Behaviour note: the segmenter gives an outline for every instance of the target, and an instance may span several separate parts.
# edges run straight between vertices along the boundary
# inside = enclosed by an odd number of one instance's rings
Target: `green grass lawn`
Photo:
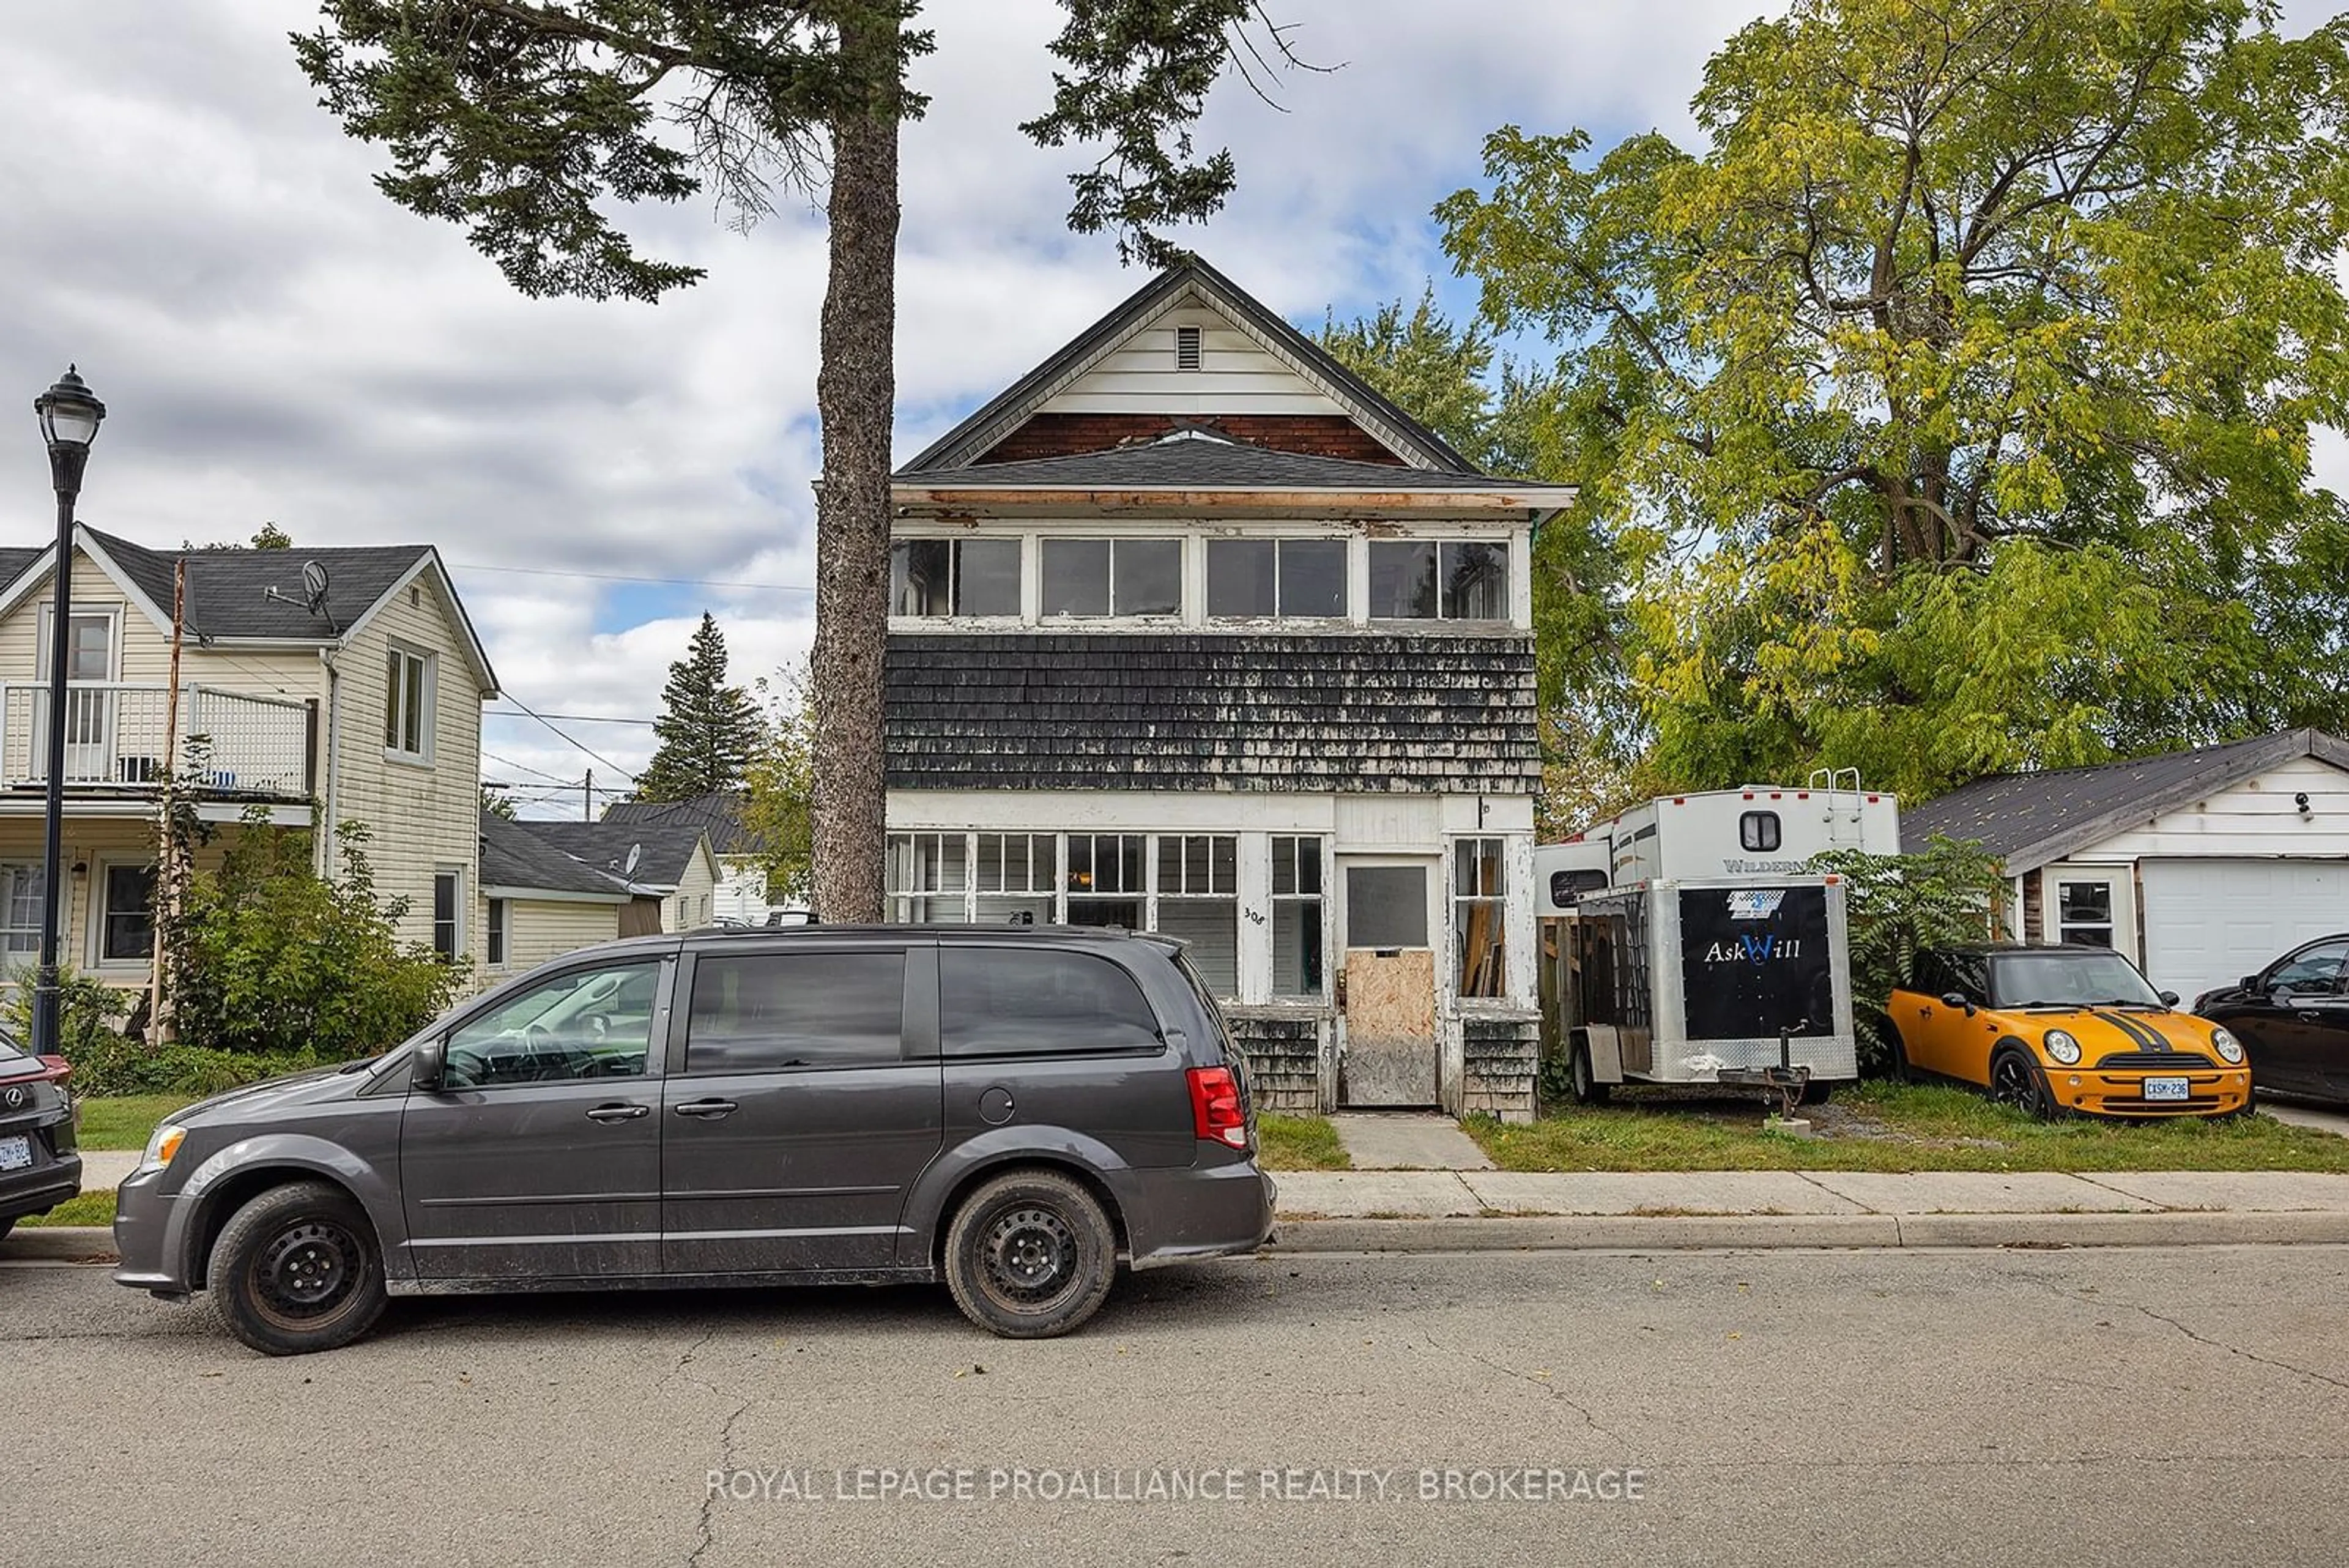
[[[96,1150],[142,1150],[157,1123],[199,1098],[190,1095],[149,1095],[141,1096],[85,1097],[79,1099],[80,1119],[78,1137],[81,1148]]]
[[[57,1206],[47,1214],[24,1218],[17,1221],[18,1227],[67,1226],[90,1226],[111,1227],[116,1212],[116,1193],[112,1187],[98,1190],[86,1191]]]
[[[2349,1171],[2349,1138],[2257,1116],[2219,1122],[2186,1117],[2136,1123],[2074,1119],[2044,1124],[1961,1087],[1868,1083],[1838,1088],[1828,1105],[1799,1111],[1832,1136],[1798,1139],[1764,1133],[1759,1102],[1619,1091],[1614,1105],[1569,1108],[1524,1126],[1472,1117],[1466,1128],[1501,1168],[1518,1171],[1766,1169],[1933,1170],[2259,1170]]]
[[[1351,1168],[1332,1125],[1320,1116],[1299,1116],[1265,1113],[1258,1117],[1259,1162],[1265,1168],[1278,1170],[1340,1170]]]

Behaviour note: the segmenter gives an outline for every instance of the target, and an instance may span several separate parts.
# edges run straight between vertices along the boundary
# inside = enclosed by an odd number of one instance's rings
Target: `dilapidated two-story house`
[[[1278,1109],[1420,1105],[1523,1117],[1533,1111],[1537,1044],[1531,856],[1539,763],[1529,574],[1531,533],[1571,492],[1486,475],[1211,266],[1191,260],[1168,269],[896,472],[887,662],[888,892],[899,920],[1113,925],[1180,936],[1251,1059],[1261,1102]]]

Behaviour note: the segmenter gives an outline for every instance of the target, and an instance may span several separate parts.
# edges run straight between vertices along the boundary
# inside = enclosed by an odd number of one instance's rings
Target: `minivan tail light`
[[[1195,1133],[1199,1139],[1217,1142],[1239,1150],[1248,1147],[1248,1134],[1237,1084],[1227,1066],[1189,1068],[1187,1075],[1195,1115]]]

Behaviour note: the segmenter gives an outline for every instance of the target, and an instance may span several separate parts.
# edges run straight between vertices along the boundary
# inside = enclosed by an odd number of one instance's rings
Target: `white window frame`
[[[109,604],[76,604],[68,610],[68,620],[102,619],[108,623],[107,669],[102,675],[93,678],[78,678],[84,682],[114,683],[119,680],[122,652],[122,606]],[[48,679],[55,609],[55,600],[42,601],[36,619],[36,680],[45,681]]]
[[[429,650],[395,640],[387,644],[387,698],[386,728],[389,732],[384,750],[386,759],[406,764],[429,767],[433,764],[435,720],[437,712],[437,655]],[[421,711],[415,715],[418,747],[413,751],[395,742],[404,740],[409,715],[403,705],[409,687],[406,673],[409,662],[421,665]],[[388,665],[394,658],[401,661],[398,676],[395,680]]]
[[[1198,623],[1207,627],[1277,623],[1302,626],[1332,626],[1348,624],[1354,618],[1356,554],[1342,535],[1308,533],[1261,534],[1256,533],[1217,533],[1202,537],[1199,548]],[[1213,609],[1209,586],[1212,580],[1210,560],[1218,544],[1268,544],[1272,547],[1274,568],[1272,582],[1273,608],[1265,615],[1219,615]],[[1290,614],[1280,609],[1281,555],[1288,545],[1309,544],[1335,545],[1341,559],[1341,587],[1339,611],[1333,616]]]
[[[441,865],[434,867],[429,901],[428,908],[429,943],[436,954],[440,954],[438,894],[440,882],[445,877],[453,883],[450,904],[451,946],[447,957],[451,964],[468,957],[469,931],[465,901],[467,892],[465,868],[460,866]]]
[[[1382,536],[1367,542],[1363,563],[1366,619],[1371,624],[1388,628],[1431,625],[1464,628],[1515,627],[1517,618],[1517,586],[1522,572],[1516,546],[1506,537],[1437,535],[1413,535],[1397,537]],[[1376,616],[1368,597],[1372,579],[1371,560],[1379,545],[1408,546],[1424,545],[1435,549],[1437,568],[1433,615],[1428,616]],[[1503,610],[1498,617],[1457,617],[1447,612],[1444,602],[1444,554],[1447,547],[1488,545],[1498,548],[1507,577],[1503,586]]]
[[[155,861],[142,854],[92,858],[90,868],[90,883],[88,894],[87,946],[91,968],[107,971],[146,971],[152,967],[154,949],[151,943],[147,954],[126,957],[109,957],[107,952],[107,924],[111,910],[108,894],[112,872],[119,868],[155,870]],[[150,925],[151,929],[160,888],[150,898]]]
[[[1107,624],[1164,627],[1185,624],[1192,618],[1193,607],[1190,562],[1194,535],[1154,531],[1143,533],[1104,532],[1057,533],[1040,535],[1036,549],[1037,624],[1047,627],[1086,626]],[[1042,608],[1042,572],[1045,550],[1052,544],[1087,545],[1104,544],[1108,548],[1107,607],[1102,611],[1047,615]],[[1177,605],[1172,612],[1126,614],[1116,610],[1118,592],[1118,554],[1123,545],[1173,543],[1177,548]]]
[[[1332,967],[1331,937],[1329,926],[1331,909],[1330,839],[1326,835],[1308,833],[1274,833],[1268,836],[1271,871],[1267,882],[1267,897],[1272,908],[1268,929],[1270,954],[1266,983],[1268,994],[1278,1002],[1324,1002],[1329,998]],[[1311,906],[1310,928],[1319,931],[1321,973],[1318,987],[1285,992],[1278,986],[1279,952],[1280,912],[1284,907],[1301,909]],[[1309,845],[1319,867],[1315,892],[1278,891],[1282,845],[1291,846],[1292,884],[1299,880],[1293,874]]]
[[[37,888],[44,868],[38,861],[13,861],[0,864],[0,962],[21,957],[30,959],[37,957],[41,919],[40,898],[36,891],[30,923],[20,927],[8,923],[8,911],[12,908],[19,880]],[[14,943],[18,936],[25,938],[25,945],[20,948]]]
[[[1499,1002],[1510,996],[1509,973],[1508,840],[1500,835],[1459,835],[1451,840],[1447,868],[1449,881],[1451,969],[1450,983],[1454,996],[1467,1002]],[[1496,968],[1493,988],[1472,994],[1465,989],[1469,909],[1475,906],[1489,906],[1494,909],[1493,945]],[[1469,860],[1475,872],[1474,886],[1461,886],[1460,863],[1463,849],[1479,846]],[[1484,871],[1490,865],[1497,880],[1488,887],[1484,884]]]
[[[1026,534],[957,532],[894,534],[890,540],[885,584],[890,595],[889,618],[909,628],[936,628],[947,625],[964,625],[999,628],[1022,624],[1033,618],[1033,587],[1035,576],[1033,536]],[[1014,545],[1019,560],[1018,609],[1008,615],[971,615],[952,607],[959,596],[961,564],[958,546],[967,543],[1008,542]],[[898,610],[895,599],[895,561],[898,545],[939,542],[949,546],[947,597],[950,608],[944,614],[920,614]]]

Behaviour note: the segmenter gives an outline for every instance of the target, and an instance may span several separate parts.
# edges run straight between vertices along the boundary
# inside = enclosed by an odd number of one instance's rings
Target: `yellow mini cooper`
[[[2176,994],[2156,992],[2134,964],[2111,950],[2086,946],[2037,947],[1997,944],[1920,950],[1908,985],[1893,991],[1888,1007],[1898,1032],[1898,1070],[1901,1076],[1941,1076],[1987,1087],[1992,1099],[2046,1117],[2064,1111],[2127,1117],[2182,1115],[2213,1116],[2241,1112],[2250,1104],[2251,1078],[2242,1046],[2226,1028],[2175,1009]]]

